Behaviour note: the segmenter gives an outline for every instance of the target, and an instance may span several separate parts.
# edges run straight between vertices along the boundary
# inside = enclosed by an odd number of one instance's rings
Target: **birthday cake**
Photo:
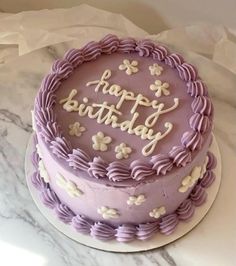
[[[98,42],[92,41],[80,49],[69,50],[62,59],[55,61],[49,74],[44,78],[37,94],[33,112],[32,110],[35,148],[31,157],[35,170],[31,178],[33,184],[38,191],[42,202],[53,211],[61,221],[71,225],[76,233],[88,234],[100,240],[114,240],[126,242],[136,239],[145,241],[158,232],[168,235],[172,233],[180,221],[188,221],[193,216],[195,207],[199,206],[207,200],[207,189],[216,178],[212,170],[217,165],[214,155],[208,151],[212,137],[213,106],[205,83],[201,80],[195,67],[185,61],[181,55],[171,52],[165,47],[148,40],[136,40],[132,38],[121,39],[113,35],[108,35]]]

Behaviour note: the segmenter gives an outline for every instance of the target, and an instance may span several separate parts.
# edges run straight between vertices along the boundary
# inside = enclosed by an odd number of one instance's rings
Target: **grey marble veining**
[[[148,266],[154,265],[167,266],[188,265],[205,266],[230,266],[236,265],[236,258],[234,254],[236,234],[235,216],[229,208],[234,208],[236,180],[233,174],[235,168],[236,130],[236,100],[235,96],[236,84],[229,83],[222,91],[218,88],[212,91],[216,113],[215,126],[215,133],[219,143],[223,157],[223,176],[222,187],[218,197],[211,211],[200,225],[187,235],[181,239],[164,247],[150,251],[131,254],[118,254],[100,251],[78,244],[57,231],[41,214],[32,200],[26,185],[24,170],[24,159],[25,151],[29,137],[32,131],[30,110],[32,109],[34,98],[42,78],[46,74],[54,60],[62,55],[67,46],[62,44],[48,47],[21,57],[17,57],[1,64],[0,69],[0,193],[0,245],[8,251],[1,256],[6,260],[4,266],[13,265],[17,262],[22,265],[42,265],[73,266],[77,265],[100,266],[116,266],[120,265],[137,266],[143,265]],[[222,225],[227,222],[227,227]],[[227,201],[227,208],[224,207]]]

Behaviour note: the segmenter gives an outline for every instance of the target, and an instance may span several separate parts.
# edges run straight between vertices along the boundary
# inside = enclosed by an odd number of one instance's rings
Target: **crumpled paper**
[[[235,88],[236,80],[236,38],[229,33],[225,27],[201,23],[184,27],[170,29],[156,34],[157,35],[150,35],[123,16],[102,10],[84,4],[79,6],[67,9],[60,9],[33,11],[22,12],[17,14],[0,14],[0,64],[4,63],[18,55],[20,56],[44,47],[60,44],[66,44],[63,51],[73,47],[77,48],[92,40],[98,40],[108,33],[112,33],[121,37],[128,36],[139,38],[148,38],[162,43],[167,44],[175,50],[181,52],[188,61],[193,63],[198,67],[201,77],[207,84],[213,94],[223,89],[228,91],[232,96],[229,101],[236,99],[236,92]]]

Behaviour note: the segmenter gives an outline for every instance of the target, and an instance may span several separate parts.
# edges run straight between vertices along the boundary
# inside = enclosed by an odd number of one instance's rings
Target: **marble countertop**
[[[231,87],[227,85],[221,90],[211,91],[215,108],[215,127],[214,132],[218,142],[222,156],[223,166],[222,184],[215,203],[205,218],[197,227],[184,237],[162,248],[146,252],[130,254],[117,254],[99,251],[76,243],[59,232],[44,218],[35,205],[27,188],[24,171],[24,156],[28,140],[32,131],[30,111],[33,105],[33,101],[42,78],[49,69],[53,61],[61,56],[66,47],[65,43],[41,49],[29,54],[19,57],[12,56],[7,62],[1,61],[0,66],[0,191],[0,235],[1,265],[7,266],[18,265],[28,265],[41,266],[46,265],[69,266],[81,265],[98,266],[119,265],[124,264],[130,266],[149,265],[170,266],[180,265],[187,266],[236,266],[236,209],[235,205],[236,199],[236,179],[235,175],[236,165],[236,99],[235,95],[236,83],[233,92]],[[14,55],[14,47],[10,47],[11,51]]]

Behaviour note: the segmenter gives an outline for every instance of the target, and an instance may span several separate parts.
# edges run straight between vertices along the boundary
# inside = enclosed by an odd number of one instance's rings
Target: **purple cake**
[[[115,240],[126,243],[135,239],[146,240],[158,232],[168,235],[173,232],[180,221],[187,221],[193,216],[195,207],[205,203],[207,195],[206,188],[211,185],[216,177],[212,171],[217,164],[214,155],[208,151],[212,137],[213,106],[208,94],[206,86],[200,78],[195,67],[187,62],[178,54],[172,53],[165,47],[148,40],[137,40],[130,38],[121,39],[113,35],[108,35],[98,42],[90,42],[82,48],[69,50],[64,57],[53,64],[51,72],[44,78],[36,98],[33,113],[33,125],[35,132],[35,150],[31,156],[35,171],[32,176],[32,182],[40,194],[43,203],[54,211],[60,220],[71,225],[77,232],[87,234],[101,240]]]

